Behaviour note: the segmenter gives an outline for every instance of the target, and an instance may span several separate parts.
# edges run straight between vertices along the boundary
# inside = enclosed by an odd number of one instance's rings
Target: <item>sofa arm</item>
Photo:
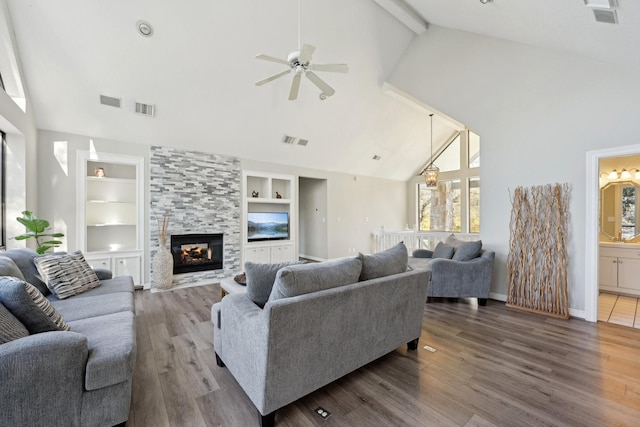
[[[485,299],[489,297],[489,293],[492,274],[493,262],[492,258],[479,257],[468,261],[460,261],[448,259],[433,259],[427,268],[432,272],[430,285],[428,289],[427,296],[434,297],[473,297]]]
[[[75,426],[80,425],[84,374],[88,353],[87,338],[75,332],[57,331],[32,335],[0,345],[0,421],[0,425],[28,425]]]
[[[95,268],[94,271],[99,280],[108,280],[113,278],[113,275],[111,270],[103,268]]]

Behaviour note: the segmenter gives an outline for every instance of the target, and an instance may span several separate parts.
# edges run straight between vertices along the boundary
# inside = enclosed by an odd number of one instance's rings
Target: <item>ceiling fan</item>
[[[288,56],[286,60],[263,54],[257,55],[256,59],[268,61],[286,65],[288,69],[259,81],[254,84],[260,86],[284,76],[294,71],[294,74],[288,100],[296,100],[298,96],[302,75],[306,76],[321,92],[320,97],[321,101],[335,94],[335,90],[317,75],[313,71],[323,71],[343,73],[348,73],[348,68],[347,64],[311,64],[312,55],[315,50],[314,46],[305,43],[299,50],[291,52]],[[299,3],[298,47],[301,45],[300,28],[300,0]]]

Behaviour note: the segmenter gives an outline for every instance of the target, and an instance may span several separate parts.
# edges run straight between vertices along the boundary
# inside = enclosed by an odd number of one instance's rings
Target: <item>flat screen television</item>
[[[289,212],[248,212],[248,218],[247,241],[285,240],[289,239]]]

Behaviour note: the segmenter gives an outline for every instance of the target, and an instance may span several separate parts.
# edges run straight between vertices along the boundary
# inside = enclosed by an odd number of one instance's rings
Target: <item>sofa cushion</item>
[[[60,300],[86,291],[93,288],[100,286],[100,282],[80,251],[77,251],[72,253],[60,255],[53,254],[36,257],[34,260],[42,278],[46,283],[48,287]]]
[[[42,294],[38,289],[26,282],[12,277],[0,277],[0,301],[27,329],[32,334],[43,332],[65,330],[70,330],[69,325],[64,321],[63,317],[47,299]]]
[[[384,251],[369,255],[358,254],[358,258],[362,261],[362,269],[359,280],[363,281],[391,275],[401,273],[407,271],[408,261],[408,254],[407,249],[402,241],[396,245]]]
[[[361,272],[362,266],[361,260],[357,258],[346,258],[333,261],[295,265],[284,267],[277,273],[274,285],[268,301],[272,301],[284,298],[310,293],[341,286],[357,282]]]
[[[15,263],[11,258],[2,256],[0,259],[0,276],[7,276],[14,277],[20,280],[25,280],[24,276],[18,267]]]
[[[0,253],[0,255],[12,259],[20,270],[25,281],[33,285],[45,296],[49,294],[50,292],[45,283],[41,279],[33,258],[40,256],[35,251],[29,248],[19,248]]]
[[[122,292],[126,292],[133,293],[135,289],[132,277],[130,276],[119,276],[108,280],[100,280],[101,286],[89,290],[80,294],[75,295],[73,299],[88,297],[96,295],[105,295]],[[51,294],[46,297],[52,301],[60,299],[53,294]]]
[[[68,299],[51,301],[52,305],[61,313],[67,322],[126,311],[135,312],[135,305],[133,293],[127,292],[120,292],[118,293],[99,295],[94,295],[82,298],[75,297]]]
[[[70,322],[71,326],[74,331],[86,336],[88,340],[88,357],[85,375],[85,388],[91,391],[127,381],[131,378],[135,363],[136,351],[136,338],[134,316],[133,312],[122,312],[101,316],[78,320]]]
[[[29,333],[25,326],[0,303],[0,345],[29,335]]]
[[[480,255],[482,247],[482,242],[483,241],[479,240],[474,242],[467,242],[463,244],[457,249],[453,255],[453,260],[462,261],[467,261],[476,258]]]
[[[246,284],[246,290],[248,298],[252,300],[257,306],[264,307],[270,296],[278,271],[282,268],[291,265],[300,264],[300,262],[290,262],[269,264],[261,263],[245,262]]]
[[[440,258],[451,259],[454,254],[454,247],[441,242],[439,242],[434,249],[432,256],[432,258]]]

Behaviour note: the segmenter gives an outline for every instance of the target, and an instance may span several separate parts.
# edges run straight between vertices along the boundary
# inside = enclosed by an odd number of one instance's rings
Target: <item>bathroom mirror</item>
[[[621,234],[622,240],[629,240],[637,237],[640,233],[640,225],[638,222],[638,198],[640,191],[640,185],[630,181],[611,182],[601,188],[600,207],[600,229],[603,234],[611,240],[616,240]]]

